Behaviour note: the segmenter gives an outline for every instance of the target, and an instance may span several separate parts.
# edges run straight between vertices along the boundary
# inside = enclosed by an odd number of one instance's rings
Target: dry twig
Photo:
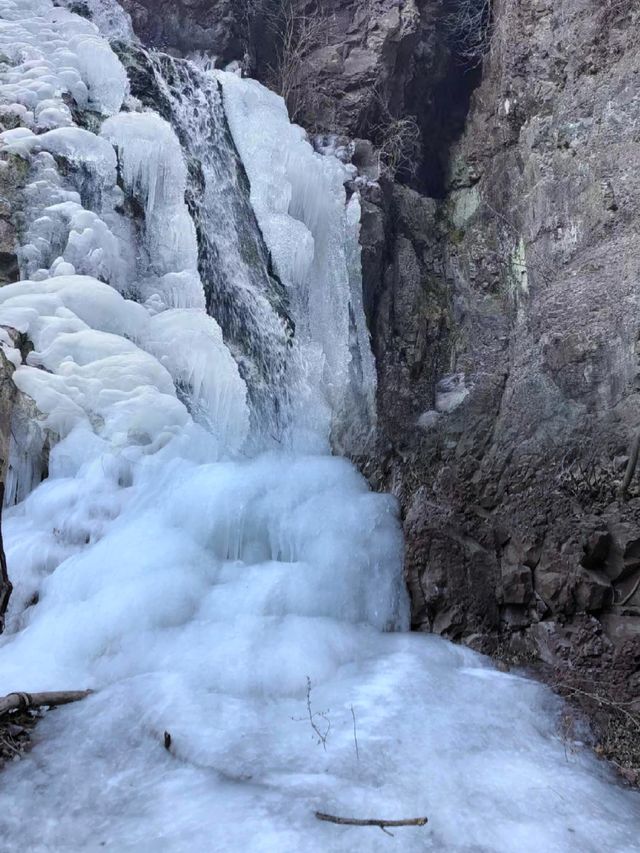
[[[307,717],[302,718],[292,717],[294,721],[299,722],[308,720],[319,745],[321,744],[326,752],[326,746],[327,738],[331,729],[331,723],[328,710],[324,711],[312,711],[311,698],[312,685],[310,677],[307,676],[306,704],[307,708]],[[317,722],[318,717],[324,726],[324,731],[320,728]]]
[[[322,821],[329,822],[340,825],[361,826],[365,827],[372,826],[378,827],[387,834],[393,836],[393,833],[388,832],[387,827],[423,826],[428,823],[428,817],[421,817],[409,819],[394,820],[376,819],[361,819],[342,817],[332,815],[320,812],[315,813],[316,818]]]
[[[355,711],[352,704],[350,707],[353,723],[353,733],[356,755],[358,762],[359,760],[359,747],[357,735],[357,731]]]

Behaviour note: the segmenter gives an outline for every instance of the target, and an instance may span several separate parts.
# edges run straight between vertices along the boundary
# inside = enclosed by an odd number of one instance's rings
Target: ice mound
[[[67,93],[81,109],[90,109],[106,115],[119,111],[126,94],[128,83],[125,71],[108,44],[99,34],[95,25],[65,9],[54,7],[50,0],[1,0],[0,17],[4,21],[0,31],[0,49],[13,64],[3,77],[0,95],[5,102],[27,110],[23,116],[29,125],[40,130],[71,125],[71,113],[61,97]]]

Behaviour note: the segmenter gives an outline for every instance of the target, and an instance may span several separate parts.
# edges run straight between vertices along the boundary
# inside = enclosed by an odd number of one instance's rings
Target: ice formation
[[[139,95],[147,102],[161,101],[170,116],[191,166],[187,173],[185,197],[198,234],[198,266],[208,312],[216,317],[238,361],[252,403],[254,432],[260,436],[258,442],[272,436],[273,443],[282,442],[288,434],[290,401],[296,380],[292,366],[292,325],[283,286],[272,273],[268,249],[258,226],[249,196],[249,188],[245,172],[228,129],[219,83],[212,75],[186,61],[138,51],[134,60],[147,69],[149,79]]]
[[[349,410],[350,427],[364,430],[373,418],[375,383],[375,371],[361,298],[360,261],[357,237],[359,207],[356,199],[347,206],[344,185],[349,173],[339,159],[316,154],[301,128],[289,123],[284,100],[255,81],[242,79],[234,73],[216,72],[223,88],[227,115],[235,143],[246,167],[251,185],[251,199],[261,228],[272,253],[277,271],[287,286],[298,336],[303,347],[305,364],[316,365],[314,376],[320,375],[335,418],[344,421]],[[360,408],[360,424],[354,416]]]
[[[120,175],[128,196],[140,204],[144,212],[143,236],[140,247],[146,258],[148,279],[142,283],[138,295],[141,300],[160,297],[162,307],[205,308],[203,290],[198,271],[198,252],[195,228],[184,200],[187,175],[187,169],[179,142],[170,125],[154,112],[122,113],[107,120],[102,126],[101,137],[110,142],[117,152]]]
[[[23,281],[0,288],[0,344],[13,363],[29,434],[14,442],[4,527],[9,570],[15,585],[7,632],[0,640],[0,692],[93,687],[88,701],[48,714],[37,730],[33,752],[4,770],[0,798],[0,835],[4,850],[225,851],[459,851],[635,851],[640,825],[639,797],[616,786],[608,770],[577,745],[567,751],[556,731],[557,702],[544,688],[443,641],[408,634],[408,600],[402,578],[402,540],[394,500],[371,492],[350,463],[328,454],[330,422],[367,421],[375,379],[362,308],[357,197],[346,204],[343,164],[313,152],[300,129],[289,125],[281,100],[251,81],[154,56],[148,60],[171,105],[171,124],[147,106],[118,112],[127,89],[125,70],[92,24],[45,0],[0,0],[0,38],[11,63],[0,68],[0,95],[19,125],[0,136],[3,156],[26,164],[19,256]],[[314,819],[315,809],[356,817],[430,817],[428,828],[407,828],[391,839],[378,830],[332,826]],[[247,204],[239,162],[223,124],[217,81],[222,81],[227,118],[250,182],[251,201],[279,278],[276,282]],[[289,427],[269,441],[273,421],[254,389],[260,382],[279,399]],[[127,34],[126,18],[106,0],[89,3],[108,33]],[[74,126],[76,110],[100,112],[98,134]],[[21,332],[33,345],[25,358],[4,327]],[[47,479],[35,484],[46,439],[50,447]],[[192,172],[199,175],[202,199],[190,199]],[[198,107],[177,103],[176,80]],[[324,747],[311,727],[309,714],[327,738]],[[248,263],[247,239],[259,274]]]

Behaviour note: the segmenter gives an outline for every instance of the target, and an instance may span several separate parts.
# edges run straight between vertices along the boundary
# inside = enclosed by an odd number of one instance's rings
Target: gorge
[[[481,652],[515,665],[537,661],[576,677],[566,687],[638,711],[640,496],[623,480],[637,428],[638,257],[636,220],[640,53],[633,43],[636,7],[616,2],[605,19],[585,12],[587,0],[496,2],[487,21],[496,40],[481,61],[449,22],[454,3],[333,0],[322,6],[322,43],[312,42],[296,85],[289,108],[269,87],[279,50],[260,4],[198,2],[0,0],[2,227],[0,307],[4,548],[13,589],[0,642],[0,692],[92,689],[86,700],[43,716],[29,752],[2,769],[0,831],[6,850],[318,850],[577,851],[638,850],[640,798],[591,752],[579,719],[562,733],[564,704],[549,688]],[[603,751],[635,773],[634,735],[610,714],[600,723]],[[366,818],[429,818],[429,824],[393,830],[322,824],[316,811]]]

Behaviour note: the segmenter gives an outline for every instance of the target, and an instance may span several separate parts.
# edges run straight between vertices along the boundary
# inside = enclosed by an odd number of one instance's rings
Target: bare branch
[[[276,60],[270,71],[269,85],[283,97],[287,105],[291,121],[298,121],[303,111],[314,114],[313,106],[320,94],[317,88],[317,82],[307,74],[308,60],[312,53],[327,42],[327,18],[322,9],[320,0],[312,0],[308,3],[301,4],[298,0],[278,0],[274,3],[264,2],[261,11],[262,18],[276,40]]]
[[[378,119],[372,128],[372,135],[378,147],[378,153],[381,169],[387,172],[391,178],[395,178],[399,172],[403,172],[410,176],[414,175],[421,158],[422,138],[421,130],[415,116],[409,115],[399,117],[392,114],[379,84],[374,87],[373,96]]]
[[[353,723],[353,733],[356,755],[358,762],[359,760],[359,746],[357,736],[356,718],[354,709],[352,704],[350,707]]]
[[[428,817],[395,820],[375,819],[361,819],[342,817],[332,815],[316,811],[315,816],[319,820],[340,825],[345,825],[366,827],[373,826],[379,827],[385,834],[394,835],[387,831],[387,827],[424,826],[428,823]]]
[[[457,0],[454,9],[446,15],[444,23],[454,49],[460,59],[472,66],[478,65],[490,51],[491,45],[491,24],[492,0]]]
[[[32,708],[59,706],[72,703],[84,699],[94,691],[88,690],[83,691],[68,691],[35,693],[31,694],[22,692],[9,694],[0,700],[0,716],[4,715],[10,712]]]
[[[317,740],[318,745],[322,745],[326,752],[326,744],[329,733],[331,729],[331,722],[329,716],[329,710],[321,711],[313,711],[311,702],[312,682],[308,675],[306,678],[307,683],[306,696],[307,717],[301,718],[292,718],[294,721],[299,722],[308,720]],[[322,721],[322,729],[318,723],[318,718]]]

